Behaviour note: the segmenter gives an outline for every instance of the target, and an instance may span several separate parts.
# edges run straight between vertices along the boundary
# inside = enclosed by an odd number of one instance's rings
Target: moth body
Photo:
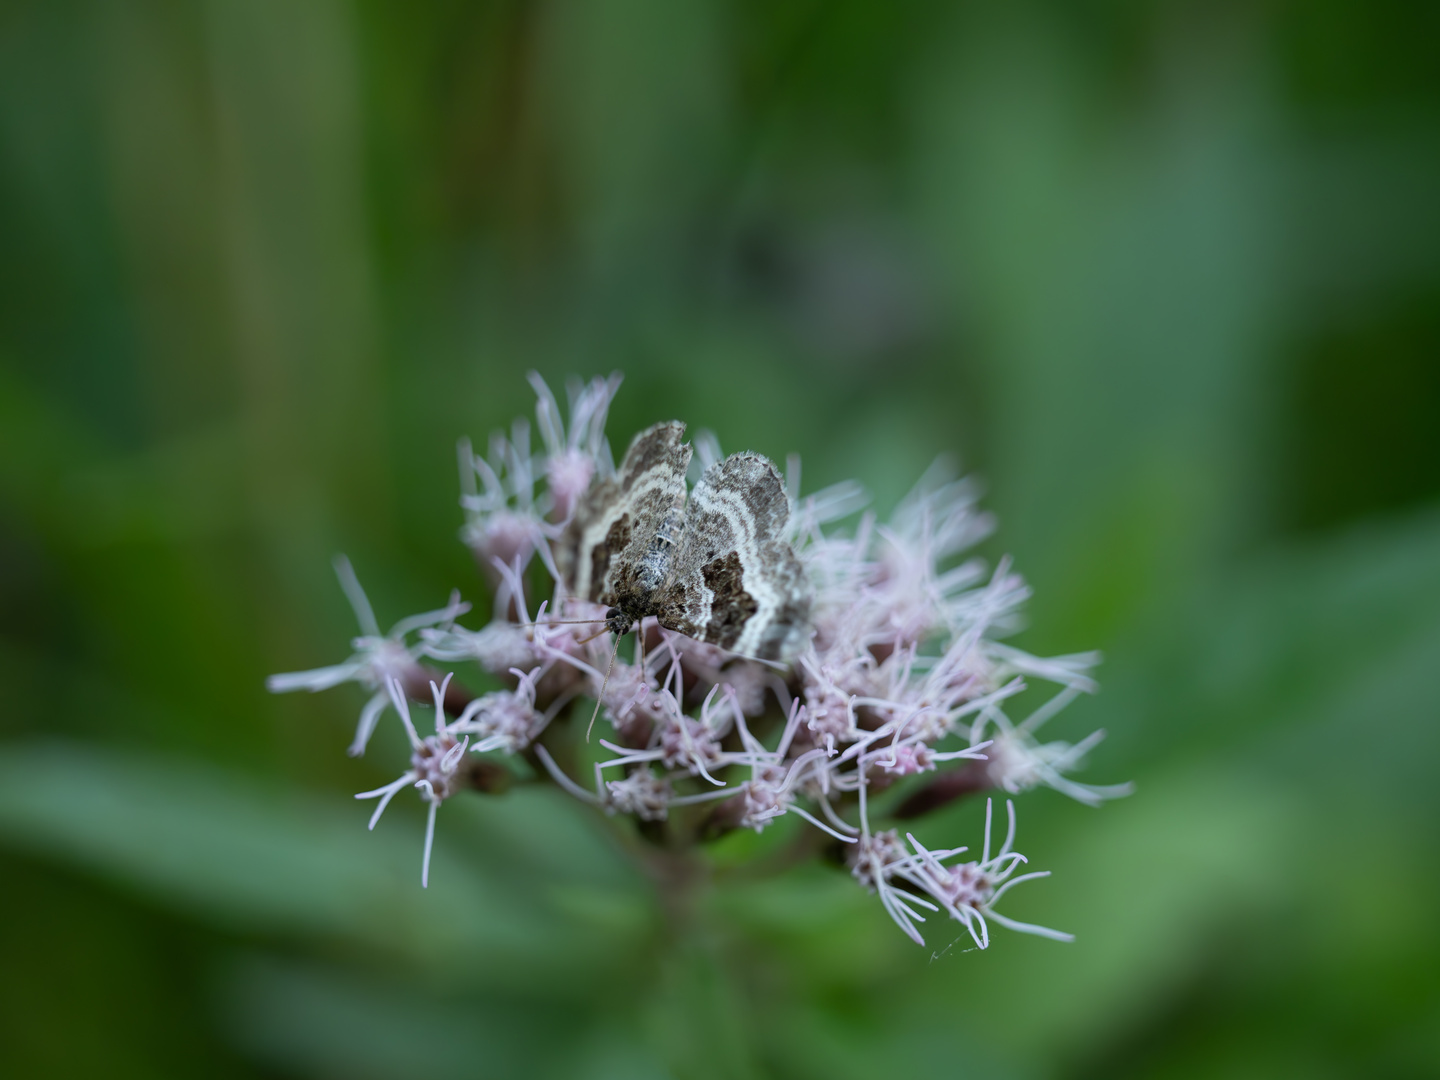
[[[788,662],[809,642],[812,588],[784,535],[790,509],[782,480],[773,463],[758,453],[738,453],[708,468],[693,492],[687,492],[685,477],[691,457],[691,446],[681,442],[685,425],[675,421],[659,424],[635,436],[614,479],[599,481],[586,494],[561,547],[562,565],[572,596],[608,605],[606,624],[611,633],[625,634],[644,618],[652,615],[666,628],[745,656]]]

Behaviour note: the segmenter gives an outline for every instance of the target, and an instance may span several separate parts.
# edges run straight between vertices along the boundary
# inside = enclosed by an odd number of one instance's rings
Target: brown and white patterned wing
[[[799,562],[784,537],[789,508],[783,481],[772,462],[757,453],[740,453],[710,467],[692,493],[686,515],[684,539],[658,613],[662,625],[745,656],[787,662],[799,654],[811,637],[810,612],[813,591]]]
[[[561,545],[562,569],[573,597],[606,604],[616,604],[617,591],[622,590],[621,576],[642,564],[645,553],[668,519],[676,519],[686,499],[685,478],[691,455],[690,445],[681,443],[685,424],[675,421],[655,425],[635,436],[614,479],[596,480],[584,496]]]

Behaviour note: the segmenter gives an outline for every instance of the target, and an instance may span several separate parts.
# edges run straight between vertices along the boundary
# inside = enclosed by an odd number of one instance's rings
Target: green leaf
[[[7,746],[0,754],[0,837],[9,845],[98,872],[163,903],[232,929],[355,941],[420,963],[462,973],[466,981],[543,984],[552,980],[558,993],[575,992],[586,983],[586,973],[629,968],[619,957],[645,939],[645,899],[633,884],[598,881],[581,870],[561,902],[547,896],[546,876],[513,854],[484,864],[467,857],[446,830],[448,807],[441,807],[429,889],[420,888],[422,823],[389,811],[373,833],[365,832],[366,809],[296,795],[190,761],[108,751],[82,745]]]

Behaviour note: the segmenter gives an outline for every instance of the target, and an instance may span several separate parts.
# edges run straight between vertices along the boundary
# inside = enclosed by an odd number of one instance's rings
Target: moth
[[[790,507],[778,469],[764,455],[737,453],[707,469],[687,500],[686,476],[692,451],[682,440],[685,424],[673,420],[653,426],[635,436],[614,478],[596,478],[582,499],[559,547],[560,567],[572,596],[607,605],[606,629],[623,636],[646,616],[655,616],[661,626],[747,657],[783,662],[792,661],[810,640],[811,585],[785,536]]]

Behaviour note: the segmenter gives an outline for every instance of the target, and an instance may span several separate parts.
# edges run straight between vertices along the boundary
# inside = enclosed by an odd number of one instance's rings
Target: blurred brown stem
[[[984,760],[970,760],[960,767],[936,776],[930,783],[904,800],[889,816],[902,820],[913,819],[942,807],[962,797],[990,789],[994,786],[989,777],[988,768],[989,762]]]

